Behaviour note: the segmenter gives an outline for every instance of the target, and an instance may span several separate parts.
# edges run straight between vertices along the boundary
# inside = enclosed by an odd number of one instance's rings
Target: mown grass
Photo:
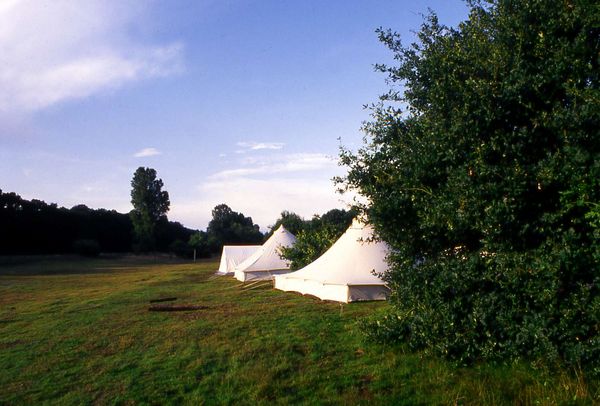
[[[356,324],[360,318],[385,309],[386,303],[359,303],[342,306],[275,290],[265,285],[244,289],[234,278],[213,276],[217,263],[180,264],[127,259],[69,260],[47,259],[43,261],[0,265],[0,404],[246,404],[267,403],[298,404],[593,404],[599,395],[597,382],[588,382],[580,375],[563,370],[533,369],[526,364],[504,365],[483,364],[472,367],[457,367],[445,361],[413,353],[405,353],[402,348],[366,343]],[[202,306],[200,310],[185,312],[148,312],[150,300],[177,296],[175,303]]]

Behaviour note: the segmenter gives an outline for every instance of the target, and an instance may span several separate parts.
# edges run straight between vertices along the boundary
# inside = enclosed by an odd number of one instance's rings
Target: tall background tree
[[[156,169],[140,167],[135,171],[131,184],[132,188],[131,193],[131,202],[134,208],[130,213],[131,219],[133,226],[135,244],[133,250],[140,251],[154,250],[156,246],[156,232],[157,226],[161,223],[167,223],[166,213],[168,212],[170,204],[168,192],[162,190],[163,186],[163,181],[157,178]]]
[[[584,365],[595,374],[600,373],[600,231],[599,227],[600,181],[600,63],[600,14],[596,3],[576,0],[469,1],[470,17],[456,28],[442,27],[433,13],[426,17],[415,44],[405,47],[394,32],[379,30],[379,38],[392,50],[396,65],[377,65],[377,69],[387,74],[391,89],[373,109],[373,121],[366,125],[365,145],[357,154],[342,150],[341,161],[350,168],[344,183],[367,197],[370,205],[362,207],[379,233],[394,249],[386,279],[392,289],[393,314],[371,324],[369,333],[381,339],[402,340],[417,349],[424,349],[466,362],[482,358],[530,358]]]

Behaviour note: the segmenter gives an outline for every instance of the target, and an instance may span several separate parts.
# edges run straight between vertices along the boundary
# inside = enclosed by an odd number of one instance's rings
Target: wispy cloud
[[[140,10],[140,5],[133,2],[107,2],[103,0],[13,0],[0,4],[0,48],[2,52],[0,63],[0,111],[30,112],[40,110],[67,100],[84,98],[140,80],[171,75],[183,70],[183,45],[177,42],[150,46],[137,44],[130,34],[132,25]]]
[[[276,220],[282,210],[289,210],[309,218],[315,214],[320,214],[333,208],[344,208],[351,202],[351,196],[342,196],[336,193],[336,189],[331,180],[333,176],[342,174],[335,158],[321,153],[297,153],[293,154],[269,153],[270,154],[243,156],[239,161],[237,167],[231,167],[211,175],[194,190],[188,192],[186,200],[173,202],[170,214],[188,224],[203,228],[209,221],[212,208],[218,204],[224,203],[252,218],[264,230]]]
[[[279,142],[238,142],[236,145],[239,147],[244,148],[235,152],[239,152],[249,150],[253,151],[262,150],[281,150],[285,145],[285,143]]]
[[[161,152],[155,148],[145,148],[135,153],[133,156],[137,158],[143,157],[147,157],[159,155],[161,154]]]
[[[276,174],[297,172],[318,171],[335,168],[337,164],[335,159],[327,155],[319,153],[299,153],[295,154],[286,154],[269,157],[255,158],[249,158],[242,160],[243,167],[220,171],[210,176],[210,179],[216,179],[235,178],[244,176],[266,174]]]
[[[328,176],[316,176],[294,179],[279,176],[266,179],[254,179],[250,177],[243,177],[208,181],[198,186],[197,197],[182,201],[173,202],[169,214],[189,225],[204,228],[210,220],[211,211],[217,204],[226,203],[233,209],[251,217],[265,231],[269,225],[272,225],[283,210],[289,210],[307,218],[315,214],[321,214],[333,208],[346,208],[349,201],[347,197],[336,194],[333,186]]]

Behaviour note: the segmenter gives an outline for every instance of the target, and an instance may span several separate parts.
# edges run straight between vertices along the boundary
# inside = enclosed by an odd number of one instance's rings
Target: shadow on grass
[[[182,264],[191,263],[191,261],[163,254],[151,255],[111,254],[103,254],[95,258],[87,258],[75,255],[5,256],[0,256],[0,275],[59,275],[82,274],[115,273],[155,265]],[[202,263],[207,261],[198,261]]]

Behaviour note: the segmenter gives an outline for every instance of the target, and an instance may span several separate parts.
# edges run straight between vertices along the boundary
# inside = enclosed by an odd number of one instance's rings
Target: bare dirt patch
[[[173,301],[177,300],[177,297],[164,297],[166,298],[161,298],[153,299],[148,302],[152,303],[156,303]]]
[[[180,304],[182,305],[163,304],[158,305],[151,305],[148,309],[148,311],[161,312],[169,312],[190,311],[194,311],[201,310],[210,309],[210,306],[198,305],[188,305]]]

